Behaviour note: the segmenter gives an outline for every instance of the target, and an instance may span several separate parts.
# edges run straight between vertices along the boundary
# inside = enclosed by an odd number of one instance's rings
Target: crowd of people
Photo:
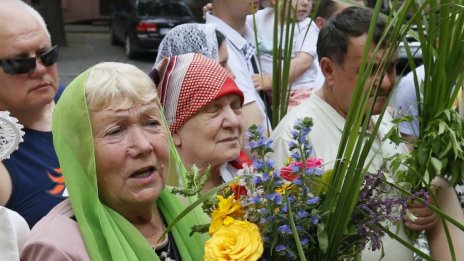
[[[314,21],[309,18],[313,2],[309,0],[290,1],[297,15],[289,19],[296,24],[290,72],[289,114],[272,130],[269,121],[272,73],[274,1],[270,1],[268,7],[257,11],[253,22],[252,14],[258,9],[259,1],[241,0],[213,0],[211,5],[206,6],[205,23],[179,25],[172,29],[162,41],[151,72],[144,72],[132,65],[114,62],[103,62],[92,66],[78,76],[65,88],[58,87],[58,47],[53,45],[46,25],[39,13],[21,0],[0,0],[0,111],[9,111],[24,127],[24,139],[19,148],[0,164],[0,259],[20,260],[203,260],[206,237],[198,234],[189,235],[191,226],[208,223],[208,217],[193,211],[176,223],[167,234],[166,229],[189,203],[164,187],[185,185],[185,170],[195,166],[204,174],[208,169],[209,179],[204,188],[205,192],[236,177],[238,170],[250,162],[250,152],[246,144],[246,130],[254,124],[263,126],[272,139],[276,164],[283,164],[289,156],[288,142],[295,119],[307,116],[313,118],[315,124],[309,138],[316,155],[329,163],[323,166],[329,170],[335,161],[345,121],[356,84],[356,79],[372,18],[372,9],[358,6],[350,7],[337,1],[321,0]],[[409,243],[405,228],[426,232],[431,255],[438,259],[450,259],[445,230],[435,213],[422,204],[411,208],[417,219],[405,217],[403,223],[395,233]],[[379,132],[369,154],[373,159],[369,167],[372,172],[384,165],[384,159],[396,153],[409,151],[405,145],[396,146],[382,137],[392,128],[392,118],[387,112],[381,121]],[[380,113],[396,83],[395,56],[386,63],[387,74],[373,74],[369,79],[380,84],[378,96],[370,99],[374,115]],[[414,260],[413,252],[394,239],[385,236],[383,240],[384,251],[363,251],[363,260],[392,260]],[[442,210],[464,225],[464,216],[455,190],[439,177],[433,184],[440,187],[439,200]],[[385,20],[379,19],[376,24],[371,50],[380,43],[380,52],[373,59],[378,63],[389,46],[379,40],[385,31]],[[452,242],[464,242],[464,232],[449,225]],[[457,247],[454,252],[458,258],[464,258],[464,249]],[[252,28],[255,22],[266,30],[255,32]],[[258,48],[254,44],[256,39],[260,40]],[[263,54],[258,57],[256,47]],[[373,116],[372,125],[378,120]]]

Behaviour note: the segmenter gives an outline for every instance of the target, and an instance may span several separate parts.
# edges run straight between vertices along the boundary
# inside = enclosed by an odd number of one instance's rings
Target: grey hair
[[[135,103],[147,104],[151,103],[160,105],[155,85],[149,76],[135,66],[130,64],[114,62],[102,62],[90,68],[89,75],[85,85],[85,90],[88,107],[90,111],[99,111],[105,109],[123,110],[132,107]]]

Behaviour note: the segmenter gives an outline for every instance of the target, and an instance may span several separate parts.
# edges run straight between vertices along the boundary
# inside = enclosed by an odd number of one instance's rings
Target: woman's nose
[[[141,127],[135,127],[130,129],[128,133],[129,137],[128,138],[128,143],[129,143],[127,151],[129,155],[130,156],[135,158],[136,157],[142,156],[147,154],[148,153],[152,150],[152,146],[148,136],[144,129],[140,126]]]
[[[223,124],[224,127],[233,128],[240,126],[241,122],[241,114],[237,114],[233,108],[229,107],[227,109],[222,112],[226,115],[224,115],[224,119]]]

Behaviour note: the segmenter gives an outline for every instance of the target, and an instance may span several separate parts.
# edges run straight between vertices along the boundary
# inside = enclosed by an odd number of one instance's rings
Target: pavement
[[[89,24],[81,25],[77,24],[65,25],[65,29],[68,45],[59,47],[60,52],[58,62],[59,80],[61,85],[67,85],[78,75],[90,67],[100,62],[104,62],[111,61],[129,63],[135,65],[143,71],[149,73],[152,67],[155,59],[155,54],[145,56],[135,60],[128,59],[125,55],[123,46],[114,46],[110,44],[109,30],[107,25]]]

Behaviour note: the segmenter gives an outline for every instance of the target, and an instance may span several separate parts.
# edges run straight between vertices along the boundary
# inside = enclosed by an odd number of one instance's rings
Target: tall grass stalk
[[[418,30],[418,38],[421,44],[425,73],[425,77],[422,83],[417,82],[416,89],[418,109],[419,129],[418,141],[415,145],[416,153],[415,165],[428,183],[422,185],[426,187],[435,176],[447,176],[453,186],[464,177],[464,152],[462,146],[464,134],[461,130],[456,130],[454,123],[462,125],[462,116],[458,116],[455,120],[450,114],[460,88],[464,80],[464,0],[443,0],[438,4],[434,1],[429,2],[428,9],[424,12],[423,19],[417,19],[417,26],[425,30]],[[432,139],[436,135],[438,139]]]
[[[329,190],[327,197],[331,199],[326,207],[328,214],[326,218],[326,226],[329,239],[329,247],[326,253],[321,253],[321,260],[336,260],[337,253],[343,238],[343,233],[350,219],[354,207],[358,199],[360,189],[364,179],[364,175],[368,167],[368,154],[375,139],[386,108],[386,103],[372,130],[368,128],[373,108],[368,107],[369,94],[374,93],[373,101],[375,100],[379,86],[367,85],[369,76],[373,74],[386,74],[386,62],[396,55],[396,44],[386,48],[382,56],[381,63],[377,71],[373,71],[374,58],[378,52],[382,42],[386,40],[384,35],[369,58],[375,23],[380,15],[381,1],[377,1],[368,34],[366,46],[364,50],[356,85],[346,120],[337,156],[333,171],[333,178],[330,185],[335,190]],[[397,11],[392,11],[387,18],[387,26],[385,32],[389,32],[391,39],[400,39],[408,32],[408,27],[402,24],[411,6],[412,1],[406,1]]]

